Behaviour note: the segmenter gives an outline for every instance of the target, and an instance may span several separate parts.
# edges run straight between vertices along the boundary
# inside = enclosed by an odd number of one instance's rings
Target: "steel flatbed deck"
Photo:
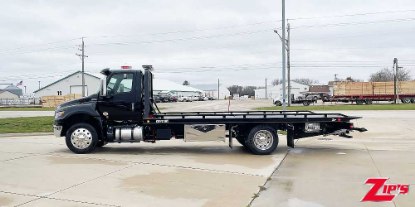
[[[169,124],[179,123],[183,124],[190,123],[194,124],[207,123],[294,123],[317,122],[347,122],[353,119],[361,118],[359,117],[349,116],[339,113],[317,113],[309,111],[232,111],[230,112],[178,112],[158,113],[147,119],[146,118],[148,124],[158,123]]]

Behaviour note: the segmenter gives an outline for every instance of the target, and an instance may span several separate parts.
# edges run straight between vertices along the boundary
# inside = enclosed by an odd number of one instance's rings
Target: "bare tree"
[[[181,84],[183,85],[187,85],[185,86],[190,85],[190,82],[186,80]]]
[[[375,82],[381,82],[394,81],[394,70],[392,69],[385,68],[381,70],[370,75],[370,81]],[[401,81],[406,81],[411,80],[411,76],[409,70],[402,68],[401,67],[398,71],[397,76],[398,80]]]
[[[230,86],[227,88],[230,92],[231,95],[237,94],[241,94],[243,87],[241,86],[235,85],[231,85],[233,86]]]
[[[272,85],[275,86],[280,84],[281,82],[281,80],[279,79],[275,79],[272,81]]]
[[[301,84],[308,85],[318,84],[320,82],[317,80],[315,80],[307,78],[299,78],[291,80],[293,81]]]
[[[350,76],[346,78],[346,81],[351,82],[363,82],[363,80],[359,79],[352,78],[351,76]]]
[[[254,96],[255,96],[255,89],[257,89],[257,87],[255,86],[246,86],[244,87],[243,88],[243,89],[240,94],[241,96],[248,95],[249,97]]]
[[[293,79],[290,81],[296,82],[301,84],[310,85],[317,84],[320,82],[317,80],[315,80],[307,78],[296,78],[298,79]],[[278,85],[282,83],[282,80],[278,79],[274,79],[272,82],[273,87],[274,86]]]

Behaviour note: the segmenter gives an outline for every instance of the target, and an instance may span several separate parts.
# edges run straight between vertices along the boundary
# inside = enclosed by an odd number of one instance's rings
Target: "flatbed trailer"
[[[399,100],[403,103],[415,103],[415,94],[399,94],[399,96],[396,96],[392,94],[379,94],[375,95],[338,95],[330,97],[323,99],[323,102],[337,102],[350,103],[354,103],[359,105],[364,104],[371,104],[375,101],[388,101],[390,102],[395,100],[396,97]]]
[[[394,101],[395,99],[399,100],[403,103],[415,103],[415,81],[400,81],[395,84],[392,80],[388,82],[339,82],[334,85],[333,92],[333,96],[329,97],[324,97],[323,102],[349,102],[359,104],[371,104],[375,101]]]
[[[264,155],[272,153],[277,147],[279,142],[277,131],[287,131],[287,145],[294,148],[294,139],[323,135],[338,135],[349,138],[348,133],[352,131],[367,131],[363,128],[356,128],[350,121],[361,117],[349,116],[338,113],[316,113],[309,111],[243,111],[221,112],[179,112],[161,113],[153,99],[152,66],[143,66],[144,73],[140,70],[103,70],[102,72],[107,78],[102,81],[102,86],[99,93],[88,97],[63,104],[56,109],[54,127],[55,135],[59,137],[64,136],[69,149],[76,153],[89,153],[97,147],[101,147],[110,142],[154,142],[162,140],[179,139],[186,141],[224,141],[228,139],[229,146],[233,147],[233,139],[235,139],[254,154]]]

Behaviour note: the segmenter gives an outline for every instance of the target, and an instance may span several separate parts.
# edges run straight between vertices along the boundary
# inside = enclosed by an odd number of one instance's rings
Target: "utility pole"
[[[286,43],[285,45],[286,37],[285,18],[285,0],[282,0],[282,38],[281,36],[282,42],[282,97],[282,107],[284,112],[286,109],[286,95],[285,91],[286,87],[286,76],[285,72],[286,68]]]
[[[393,61],[395,69],[394,80],[394,99],[395,97],[394,103],[397,104],[399,99],[399,95],[398,86],[399,82],[398,77],[398,72],[401,67],[399,67],[398,60],[397,58],[394,58],[394,61]]]
[[[81,74],[82,78],[82,97],[85,97],[85,74],[84,76],[85,72],[84,73],[85,69],[85,65],[84,63],[85,57],[89,57],[85,55],[85,50],[84,37],[81,37],[82,41],[81,48],[79,49],[81,52],[81,54],[76,54],[76,55],[81,57],[82,65],[82,70]]]
[[[38,81],[38,86],[39,88],[38,89],[42,88],[41,87],[41,81]]]
[[[265,78],[265,99],[268,99],[267,86],[267,78]]]
[[[217,91],[217,93],[218,101],[220,99],[219,90],[220,82],[218,77]]]
[[[290,69],[290,25],[291,24],[287,23],[287,32],[288,36],[287,43],[287,70],[288,88],[288,106],[291,106],[291,86]]]
[[[394,103],[397,104],[398,102],[398,89],[396,85],[396,84],[398,81],[398,58],[394,58],[393,61],[393,65],[395,69],[395,74],[393,78],[393,87],[394,99],[395,97]]]

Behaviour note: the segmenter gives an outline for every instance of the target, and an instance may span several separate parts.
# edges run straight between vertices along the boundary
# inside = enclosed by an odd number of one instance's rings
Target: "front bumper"
[[[61,134],[62,130],[62,126],[54,125],[53,124],[54,134],[56,137],[61,137],[62,135]]]

